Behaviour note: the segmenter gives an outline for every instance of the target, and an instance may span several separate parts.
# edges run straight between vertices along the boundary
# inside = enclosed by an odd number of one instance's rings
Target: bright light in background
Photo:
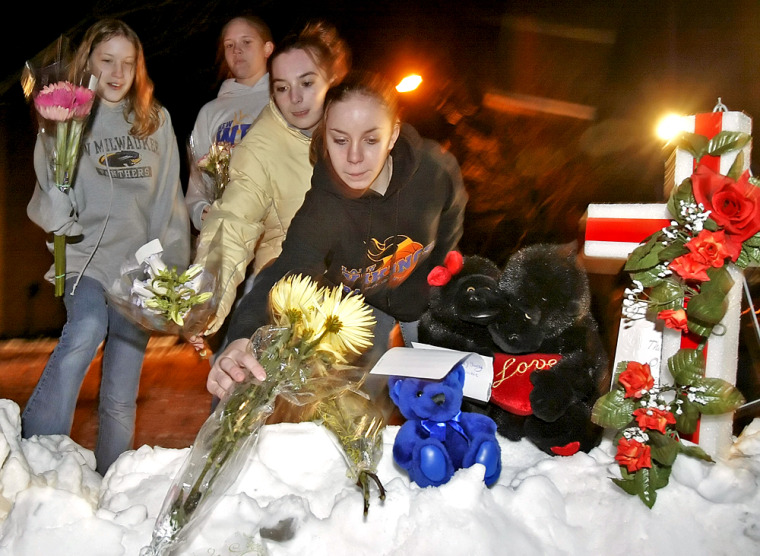
[[[656,131],[658,137],[663,140],[668,141],[674,138],[679,132],[684,131],[684,125],[683,118],[676,114],[668,114],[659,121]]]
[[[396,87],[397,91],[402,93],[406,92],[410,92],[416,89],[421,84],[422,80],[421,76],[415,74],[404,77],[401,81]]]

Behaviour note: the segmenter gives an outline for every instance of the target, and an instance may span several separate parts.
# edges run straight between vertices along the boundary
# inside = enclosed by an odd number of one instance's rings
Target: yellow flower
[[[320,289],[311,278],[298,275],[289,276],[277,282],[270,292],[270,305],[274,323],[279,326],[304,325],[304,319],[308,319],[314,311],[314,307],[318,304],[322,293]]]
[[[342,361],[349,352],[359,356],[366,348],[372,345],[375,319],[369,306],[365,304],[363,295],[351,294],[344,295],[339,286],[325,292],[320,309],[321,322],[316,336],[321,338],[318,349],[334,354]]]

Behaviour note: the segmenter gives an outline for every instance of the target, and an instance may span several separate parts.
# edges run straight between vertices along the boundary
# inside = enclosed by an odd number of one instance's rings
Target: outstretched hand
[[[249,339],[242,338],[233,341],[219,354],[211,368],[207,381],[207,390],[213,395],[223,399],[231,393],[237,383],[241,382],[250,374],[262,382],[266,377],[266,373],[254,355],[247,350]]]

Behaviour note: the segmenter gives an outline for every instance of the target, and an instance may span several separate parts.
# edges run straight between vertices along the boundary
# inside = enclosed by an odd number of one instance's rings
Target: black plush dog
[[[493,276],[493,267],[480,258],[468,257],[460,269],[445,285],[435,288],[428,310],[420,321],[419,340],[435,345],[494,356],[494,382],[491,401],[484,406],[465,401],[463,409],[487,413],[497,424],[499,433],[512,440],[527,438],[542,450],[550,454],[569,455],[580,450],[587,452],[599,443],[603,429],[590,422],[591,408],[601,394],[607,367],[607,360],[595,321],[590,313],[590,293],[586,274],[576,263],[574,251],[563,246],[543,244],[524,248],[511,256],[497,280]],[[462,299],[471,295],[478,290],[489,310],[461,311]]]

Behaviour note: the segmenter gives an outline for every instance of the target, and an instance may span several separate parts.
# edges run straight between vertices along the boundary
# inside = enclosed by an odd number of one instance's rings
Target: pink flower
[[[72,118],[75,101],[75,92],[73,87],[69,82],[61,81],[56,83],[48,85],[41,90],[34,99],[35,107],[42,117],[54,121],[66,121]]]
[[[88,116],[92,108],[95,96],[95,92],[85,87],[78,86],[74,88],[75,96],[73,106],[73,117],[76,119],[82,119]]]
[[[668,411],[661,410],[657,408],[652,407],[650,408],[641,408],[634,410],[633,415],[635,416],[638,426],[643,430],[656,430],[664,434],[666,433],[666,426],[669,424],[675,424],[676,420],[672,413]]]
[[[666,327],[684,332],[688,332],[688,328],[686,311],[682,308],[677,310],[663,310],[658,313],[657,318],[663,320]]]
[[[722,267],[725,263],[725,259],[729,258],[733,261],[737,260],[741,252],[741,244],[737,243],[722,230],[715,232],[703,229],[699,234],[688,242],[685,246],[696,256],[700,256],[705,263],[717,268]]]
[[[699,165],[691,176],[694,196],[696,201],[702,204],[707,211],[711,211],[710,217],[730,235],[738,243],[742,243],[760,231],[760,189],[749,182],[749,171],[745,171],[737,181],[717,173],[703,165]]]
[[[670,264],[668,268],[686,280],[709,281],[709,277],[705,272],[712,264],[706,264],[702,256],[691,253],[675,258]]]

